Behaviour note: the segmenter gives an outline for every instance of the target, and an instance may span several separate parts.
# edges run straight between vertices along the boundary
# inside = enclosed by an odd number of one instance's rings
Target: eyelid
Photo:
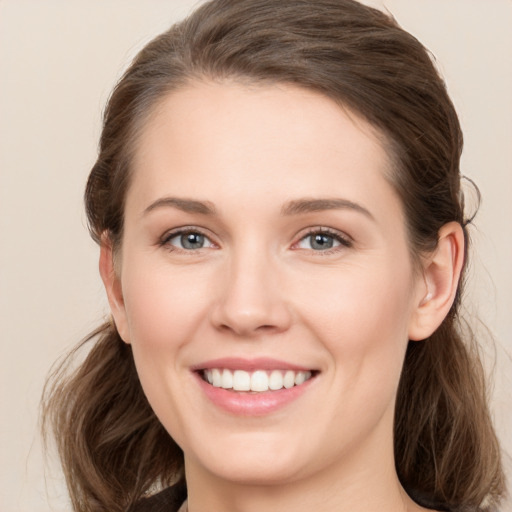
[[[300,242],[309,236],[316,234],[322,234],[330,236],[338,241],[341,245],[321,251],[310,250],[319,254],[327,254],[352,247],[353,243],[352,237],[339,230],[324,226],[312,226],[303,230],[296,236],[295,241],[291,247],[294,250],[301,250],[301,248],[297,247]],[[189,225],[185,225],[174,228],[167,231],[159,238],[158,245],[166,247],[170,250],[175,251],[180,251],[189,253],[212,248],[207,247],[196,249],[182,249],[178,247],[170,245],[169,241],[174,238],[187,233],[197,233],[207,238],[211,245],[215,248],[219,248],[219,244],[215,242],[209,230],[204,229],[197,226]]]
[[[197,226],[189,225],[174,228],[167,231],[159,238],[158,243],[159,246],[167,247],[169,250],[176,251],[180,251],[188,253],[193,253],[205,249],[209,249],[212,247],[207,247],[196,249],[183,249],[179,247],[173,246],[169,244],[170,240],[184,234],[191,233],[196,233],[201,235],[205,237],[214,247],[218,247],[218,245],[213,239],[212,235],[206,230]]]
[[[354,242],[352,237],[341,231],[331,228],[323,226],[314,226],[302,231],[297,235],[296,240],[292,245],[292,249],[297,250],[301,250],[301,248],[297,247],[300,242],[309,236],[316,234],[322,234],[330,236],[340,242],[340,245],[323,251],[318,251],[310,250],[322,255],[328,254],[352,247]]]

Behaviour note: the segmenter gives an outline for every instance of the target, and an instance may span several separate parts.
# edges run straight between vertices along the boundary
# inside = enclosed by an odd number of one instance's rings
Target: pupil
[[[204,236],[200,234],[196,233],[190,233],[182,235],[181,240],[182,246],[187,249],[197,249],[202,247],[204,243]]]
[[[312,248],[315,249],[328,249],[333,247],[333,238],[330,236],[322,234],[317,234],[313,236]]]

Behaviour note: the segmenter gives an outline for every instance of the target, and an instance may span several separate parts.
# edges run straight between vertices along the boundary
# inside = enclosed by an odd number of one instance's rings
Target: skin
[[[311,511],[389,512],[421,510],[404,492],[396,476],[393,455],[393,414],[397,387],[408,339],[423,340],[439,326],[453,300],[462,263],[463,241],[460,225],[448,224],[440,232],[438,250],[421,258],[422,272],[418,272],[412,262],[400,200],[388,180],[390,160],[377,133],[365,121],[318,94],[290,86],[250,86],[239,84],[198,82],[171,94],[158,105],[143,131],[136,151],[133,180],[127,196],[122,247],[114,259],[107,236],[103,240],[99,265],[117,327],[124,341],[131,344],[142,386],[160,421],[184,451],[190,512]],[[228,356],[245,358],[270,357],[319,371],[301,397],[275,412],[255,417],[230,414],[213,404],[203,393],[191,368],[205,361]],[[185,249],[175,229],[183,227],[206,236],[203,248]],[[346,203],[309,212],[304,199],[342,199]],[[310,234],[327,231],[334,246],[326,251],[313,246]],[[216,213],[201,211],[175,199],[200,201]]]

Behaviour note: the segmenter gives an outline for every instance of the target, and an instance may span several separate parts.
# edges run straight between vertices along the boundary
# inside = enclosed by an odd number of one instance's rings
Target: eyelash
[[[316,235],[323,235],[333,239],[340,244],[325,250],[304,249],[323,256],[332,254],[344,249],[352,247],[353,243],[351,239],[337,231],[326,227],[315,227],[310,229],[302,235],[299,240],[292,245],[292,250],[302,250],[298,245],[309,237]],[[192,227],[185,227],[166,233],[159,242],[160,246],[165,247],[170,251],[177,251],[190,254],[209,247],[203,247],[196,249],[184,249],[170,244],[171,240],[187,234],[200,235],[210,242],[211,245],[216,245],[211,240],[209,236],[200,229]]]
[[[306,233],[301,236],[298,242],[294,243],[292,247],[296,250],[301,250],[301,248],[296,246],[305,240],[315,235],[323,235],[333,239],[340,245],[324,250],[304,249],[321,256],[327,256],[338,252],[341,250],[349,248],[353,246],[353,241],[348,236],[341,233],[339,231],[324,227],[315,227],[309,229]]]
[[[209,236],[200,229],[191,226],[187,227],[179,228],[173,231],[166,233],[161,239],[159,243],[160,246],[165,247],[170,251],[177,251],[185,253],[191,253],[196,252],[199,250],[204,249],[204,247],[196,249],[186,249],[174,246],[175,245],[170,244],[170,241],[181,236],[189,234],[199,235],[203,237],[207,240],[213,245],[216,245],[211,241],[211,237]]]

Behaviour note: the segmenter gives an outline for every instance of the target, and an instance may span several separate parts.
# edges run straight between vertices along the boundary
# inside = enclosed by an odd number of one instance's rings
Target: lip
[[[299,386],[295,386],[289,389],[284,388],[277,391],[272,391],[255,393],[249,392],[235,392],[221,388],[215,387],[203,380],[199,373],[195,372],[196,379],[200,387],[208,399],[214,404],[229,413],[239,416],[263,416],[278,411],[297,399],[309,389],[316,377],[313,377]]]
[[[191,367],[192,371],[197,371],[216,368],[220,368],[232,370],[236,370],[238,369],[246,371],[265,370],[269,371],[273,370],[314,371],[315,369],[293,364],[288,362],[271,358],[262,357],[253,359],[237,358],[229,357],[227,358],[222,358],[206,361]]]
[[[209,401],[226,412],[238,416],[262,416],[271,414],[284,408],[299,398],[310,389],[316,379],[318,372],[314,371],[313,376],[302,384],[288,389],[284,388],[276,391],[258,392],[237,392],[213,386],[204,380],[201,374],[201,370],[216,368],[223,368],[233,370],[238,369],[247,371],[264,370],[278,370],[311,371],[311,368],[293,364],[270,358],[245,359],[241,358],[224,358],[207,361],[191,368],[200,388]]]

